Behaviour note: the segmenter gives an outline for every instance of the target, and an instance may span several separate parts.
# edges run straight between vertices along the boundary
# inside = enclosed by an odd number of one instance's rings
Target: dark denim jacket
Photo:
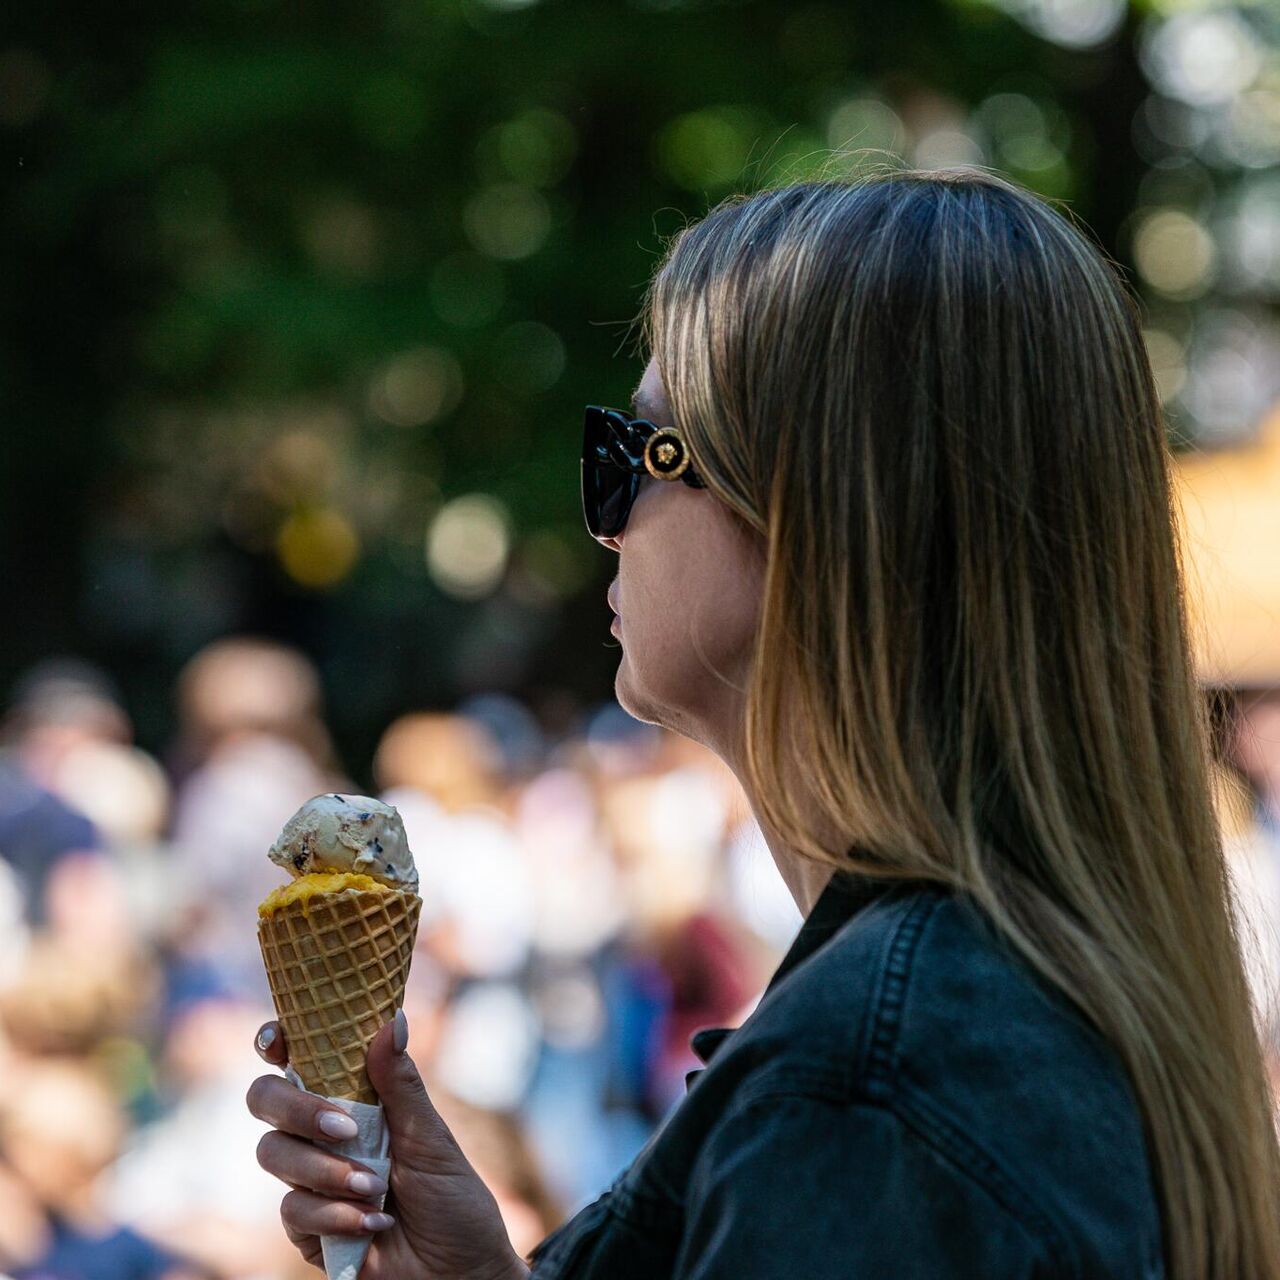
[[[688,1093],[610,1189],[544,1240],[531,1254],[534,1278],[584,1280],[736,1280],[741,1277],[861,1280],[977,1280],[1159,1280],[1163,1275],[1159,1218],[1135,1096],[1115,1054],[1095,1031],[1006,947],[970,900],[938,889],[880,884],[841,874],[825,890],[751,1016],[740,1028],[696,1032],[691,1045],[706,1067],[690,1074]]]

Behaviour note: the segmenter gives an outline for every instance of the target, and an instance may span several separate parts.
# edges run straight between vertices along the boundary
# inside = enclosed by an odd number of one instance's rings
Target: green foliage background
[[[627,331],[664,238],[730,190],[800,177],[828,157],[831,113],[861,93],[892,102],[975,104],[999,92],[1028,95],[1056,122],[1060,161],[1013,175],[1070,204],[1117,257],[1142,172],[1130,126],[1146,91],[1133,40],[1140,12],[1097,50],[1060,49],[982,0],[896,0],[895,4],[695,3],[662,5],[553,0],[501,8],[471,0],[367,0],[359,5],[222,1],[61,10],[56,6],[11,6],[0,41],[27,97],[0,128],[3,162],[3,571],[6,587],[0,684],[46,653],[75,652],[104,663],[122,683],[146,745],[161,745],[170,728],[172,677],[198,646],[233,629],[263,632],[297,642],[320,662],[339,742],[358,777],[377,734],[394,714],[492,687],[526,696],[552,720],[575,703],[609,696],[617,660],[602,596],[615,562],[581,530],[577,468],[583,403],[624,403],[642,368]],[[513,554],[502,584],[479,599],[453,596],[433,582],[422,553],[424,532],[441,503],[472,492],[492,495],[508,510]],[[340,583],[307,588],[284,571],[277,550],[282,523],[317,509],[338,512],[360,539],[358,560]],[[397,426],[371,408],[371,387],[404,352],[444,374],[453,406],[425,425]]]

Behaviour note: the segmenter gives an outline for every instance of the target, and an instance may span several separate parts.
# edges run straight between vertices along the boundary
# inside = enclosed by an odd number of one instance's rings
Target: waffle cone
[[[294,901],[259,919],[259,940],[278,1018],[283,1029],[290,1063],[310,1092],[368,1103],[379,1101],[364,1068],[367,1048],[381,1026],[392,1019],[403,999],[422,902],[416,894],[394,891],[386,893],[348,889],[334,894],[315,894],[306,903]]]

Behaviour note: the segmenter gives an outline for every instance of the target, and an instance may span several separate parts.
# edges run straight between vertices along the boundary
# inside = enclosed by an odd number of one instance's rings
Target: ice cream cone
[[[403,998],[421,907],[417,894],[396,890],[378,892],[348,889],[288,903],[259,919],[259,940],[278,1018],[283,1029],[290,1065],[310,1092],[372,1104],[378,1101],[365,1069],[365,1054],[378,1029],[392,1019]]]
[[[258,938],[290,1060],[286,1074],[293,1083],[331,1102],[355,1120],[357,1135],[330,1147],[389,1181],[390,1156],[385,1114],[365,1070],[369,1043],[402,1003],[421,909],[417,871],[396,809],[370,797],[330,794],[312,798],[289,821],[267,856],[292,874],[292,882],[273,891],[259,907]],[[325,1236],[320,1238],[327,1280],[356,1280],[368,1254],[372,1236]]]
[[[368,1045],[403,1001],[422,900],[413,892],[345,890],[288,902],[259,919],[259,938],[277,1015],[284,1032],[290,1063],[289,1076],[305,1088],[339,1105],[357,1120],[357,1137],[333,1146],[385,1179],[390,1165],[383,1111],[364,1067]],[[327,1280],[356,1280],[372,1243],[369,1236],[321,1236]]]

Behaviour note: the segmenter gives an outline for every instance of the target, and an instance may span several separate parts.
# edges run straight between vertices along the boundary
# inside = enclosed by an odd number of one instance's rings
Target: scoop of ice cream
[[[318,873],[345,872],[365,875],[393,887],[417,892],[418,875],[399,813],[395,808],[371,797],[330,793],[310,799],[289,820],[269,852],[269,858],[296,877]]]

